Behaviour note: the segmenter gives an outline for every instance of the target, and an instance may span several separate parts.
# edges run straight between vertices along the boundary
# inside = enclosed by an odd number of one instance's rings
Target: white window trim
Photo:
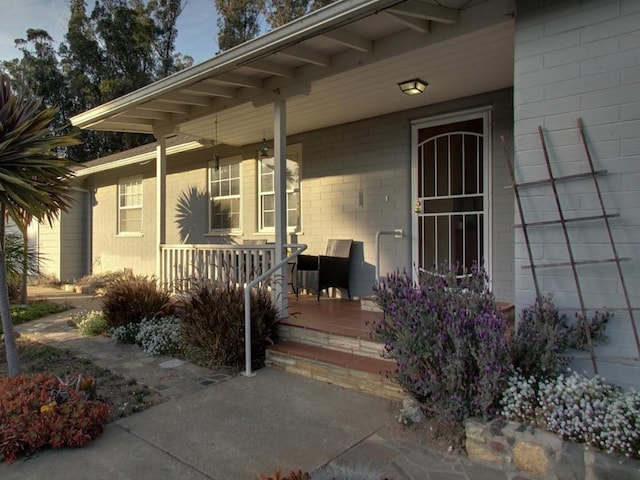
[[[238,155],[234,156],[221,158],[218,161],[219,166],[237,163],[239,167],[239,182],[240,184],[238,197],[240,202],[239,210],[239,223],[238,228],[218,229],[213,229],[211,223],[211,215],[212,199],[211,188],[212,176],[211,174],[212,170],[215,166],[216,161],[214,160],[209,161],[207,169],[208,216],[207,221],[208,232],[205,236],[240,235],[242,235],[243,228],[243,189],[242,156]],[[231,198],[233,196],[224,196],[227,198]]]
[[[302,196],[301,192],[302,188],[302,145],[299,143],[291,145],[287,145],[287,156],[297,157],[298,169],[298,189],[287,189],[286,193],[293,193],[297,192],[299,196],[299,209],[300,223],[299,227],[291,227],[287,226],[287,233],[301,234],[302,230]],[[262,174],[261,170],[262,166],[261,162],[262,158],[258,157],[257,162],[258,192],[257,190],[257,208],[258,234],[273,234],[275,231],[275,227],[263,227],[262,200],[263,193],[262,190]],[[266,158],[274,158],[274,152],[270,149]]]
[[[144,194],[143,175],[134,175],[136,176],[123,177],[118,179],[117,194],[117,232],[116,236],[121,237],[139,237],[143,236],[142,230],[144,223]],[[121,188],[124,183],[131,183],[134,182],[139,182],[141,189],[141,199],[140,204],[136,206],[122,207],[121,204]],[[121,231],[121,210],[129,210],[138,209],[139,207],[141,214],[140,227],[140,231]]]

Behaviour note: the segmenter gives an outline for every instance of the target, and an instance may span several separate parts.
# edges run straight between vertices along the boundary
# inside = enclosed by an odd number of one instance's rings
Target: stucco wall
[[[517,172],[520,181],[536,180],[547,176],[537,131],[539,125],[544,129],[555,176],[584,172],[587,164],[576,126],[577,117],[583,117],[590,149],[597,169],[609,170],[600,180],[604,203],[610,213],[619,213],[620,217],[612,220],[613,234],[620,256],[630,258],[621,264],[633,306],[640,306],[640,270],[638,260],[640,210],[640,1],[593,0],[552,2],[526,0],[517,2],[515,52],[514,105]],[[597,349],[601,374],[620,383],[640,385],[640,369],[628,315],[619,309],[607,329],[610,343]],[[622,288],[613,263],[578,267],[580,283],[587,307],[617,309],[625,306]],[[572,226],[569,231],[576,259],[603,259],[613,257],[603,222],[591,222]],[[562,204],[567,216],[600,214],[599,206],[592,184],[588,180],[559,184]],[[540,270],[540,286],[543,293],[553,293],[557,306],[575,309],[579,304],[577,292],[570,269]],[[534,260],[538,262],[566,260],[568,256],[561,230],[555,226],[530,230]],[[524,206],[530,221],[558,218],[549,186],[524,190]],[[529,263],[522,235],[516,235],[516,299],[519,306],[530,304],[535,296],[531,274],[520,267]],[[589,362],[579,362],[576,367],[589,369]]]

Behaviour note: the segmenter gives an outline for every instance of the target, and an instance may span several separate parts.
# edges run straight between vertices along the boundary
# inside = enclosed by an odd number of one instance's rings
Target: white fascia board
[[[154,147],[154,150],[129,157],[98,165],[88,167],[78,166],[74,176],[81,177],[100,172],[149,161],[156,159],[156,152]],[[172,146],[167,148],[167,156],[183,152],[199,149],[205,147],[200,141],[194,141]]]
[[[306,15],[292,22],[277,28],[263,35],[232,48],[208,60],[167,77],[142,88],[70,118],[72,125],[82,128],[91,128],[92,124],[121,113],[135,106],[175,91],[218,73],[223,73],[298,43],[306,38],[323,33],[396,4],[401,3],[405,0],[351,0],[336,2]]]

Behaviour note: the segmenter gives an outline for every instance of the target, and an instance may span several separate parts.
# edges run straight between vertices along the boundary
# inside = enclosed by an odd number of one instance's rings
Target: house
[[[137,273],[165,275],[183,268],[197,248],[244,249],[245,240],[275,241],[274,262],[282,261],[285,244],[306,244],[308,252],[322,253],[329,238],[354,239],[350,282],[353,295],[369,295],[376,276],[397,269],[412,271],[446,259],[469,265],[476,259],[486,266],[496,298],[522,307],[532,303],[537,291],[552,293],[557,304],[568,311],[609,308],[615,315],[607,330],[611,342],[596,349],[599,371],[612,381],[640,385],[637,321],[632,314],[640,303],[638,284],[640,145],[640,2],[620,0],[545,1],[517,0],[355,0],[337,2],[172,76],[74,117],[72,123],[82,128],[155,134],[157,144],[85,164],[77,173],[79,207],[62,218],[59,227],[76,228],[74,240],[65,239],[64,252],[79,265],[73,274],[130,268]],[[617,273],[615,262],[579,265],[579,290],[569,267],[541,268],[533,277],[528,251],[536,264],[571,260],[559,224],[530,228],[528,242],[524,237],[507,161],[513,155],[517,183],[549,178],[538,126],[542,130],[553,175],[562,177],[589,171],[577,123],[581,117],[588,146],[597,170],[608,171],[597,179],[610,220],[621,268]],[[601,220],[567,223],[574,260],[611,258],[611,244]],[[591,179],[559,183],[556,191],[567,217],[583,214],[598,217],[600,209]],[[526,222],[553,221],[559,216],[550,182],[518,190]],[[591,368],[588,357],[577,368]]]

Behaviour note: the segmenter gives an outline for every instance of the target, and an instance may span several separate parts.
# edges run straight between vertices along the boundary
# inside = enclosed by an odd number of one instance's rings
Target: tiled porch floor
[[[288,308],[289,318],[282,320],[283,324],[312,329],[339,335],[366,340],[372,340],[369,334],[371,322],[381,318],[381,313],[362,310],[360,301],[321,297],[319,304],[315,295],[300,295],[298,299],[294,295],[290,295],[288,300],[289,304]]]
[[[402,399],[402,390],[386,377],[397,369],[394,361],[382,358],[383,346],[369,336],[370,324],[382,317],[382,313],[362,309],[360,301],[322,297],[318,304],[317,297],[309,295],[301,296],[297,299],[293,296],[289,297],[289,317],[281,321],[279,330],[281,339],[267,349],[268,365],[319,380],[383,397],[394,401]]]

